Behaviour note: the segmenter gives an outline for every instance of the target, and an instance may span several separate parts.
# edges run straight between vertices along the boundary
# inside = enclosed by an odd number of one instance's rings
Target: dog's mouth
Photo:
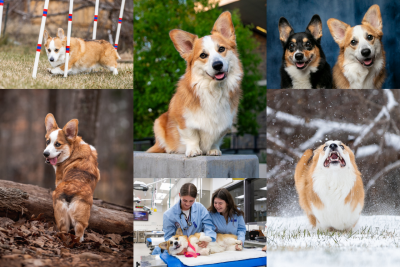
[[[212,79],[220,81],[224,80],[227,76],[228,75],[224,72],[219,72],[214,75],[214,77],[210,75],[206,72]]]
[[[358,60],[360,63],[361,64],[367,67],[369,67],[373,65],[374,61],[374,59],[372,58],[368,58],[363,60],[362,61]]]
[[[59,157],[61,154],[60,152],[59,155],[53,158],[46,158],[45,161],[46,164],[56,165]]]
[[[174,249],[178,249],[182,246],[179,244],[177,245],[176,245]]]
[[[346,166],[346,162],[345,161],[340,155],[337,151],[332,151],[324,162],[324,167],[330,167],[330,164],[334,164],[335,165],[340,163],[341,168]]]
[[[300,62],[295,62],[296,67],[298,68],[296,69],[303,69],[307,67],[307,66],[311,61],[313,57],[313,55],[311,55],[310,59],[308,61]]]

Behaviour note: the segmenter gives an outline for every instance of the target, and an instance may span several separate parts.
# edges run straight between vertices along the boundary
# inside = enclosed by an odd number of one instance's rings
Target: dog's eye
[[[55,146],[58,147],[62,146],[61,145],[60,143],[56,142]]]
[[[367,38],[368,40],[372,40],[373,38],[373,36],[372,35],[368,35]]]
[[[295,45],[292,43],[290,43],[289,46],[290,48],[294,48]]]
[[[174,241],[170,241],[170,244],[174,243],[172,242]]]
[[[339,146],[343,149],[344,149],[344,146],[342,145]]]
[[[58,52],[59,50],[60,49],[55,49],[55,52]]]
[[[357,44],[357,41],[353,40],[351,41],[351,45],[353,45],[353,46]]]
[[[46,142],[47,146],[50,142],[50,140],[47,140]]]
[[[327,147],[326,145],[323,149],[325,151]]]
[[[311,47],[311,46],[310,42],[306,42],[305,46],[308,48]]]
[[[201,53],[200,56],[203,60],[204,59],[207,57],[207,54],[203,53]]]
[[[175,238],[175,240],[178,240],[178,238]]]
[[[221,53],[225,51],[225,47],[220,47],[218,51]]]
[[[51,49],[48,49],[48,52],[51,52]]]

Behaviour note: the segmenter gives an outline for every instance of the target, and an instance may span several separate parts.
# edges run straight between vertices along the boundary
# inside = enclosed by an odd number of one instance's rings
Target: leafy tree
[[[169,31],[173,29],[181,29],[199,36],[209,35],[215,21],[223,11],[208,3],[208,0],[134,0],[135,19],[134,24],[134,122],[135,139],[153,136],[152,128],[155,119],[168,110],[168,104],[176,89],[176,85],[180,77],[185,73],[186,63],[176,50],[169,36]],[[239,134],[249,133],[257,134],[259,126],[256,121],[257,114],[265,109],[266,100],[265,96],[266,88],[258,86],[256,82],[262,78],[257,67],[261,61],[260,55],[253,52],[259,44],[253,37],[250,28],[242,25],[238,12],[234,11],[232,16],[240,58],[243,64],[244,76],[242,82],[243,96],[239,107],[238,118],[236,126]],[[195,2],[202,4],[208,11],[195,13]]]

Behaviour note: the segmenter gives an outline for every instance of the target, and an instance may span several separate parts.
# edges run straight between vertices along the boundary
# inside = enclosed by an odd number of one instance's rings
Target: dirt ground
[[[73,230],[68,233],[60,233],[56,231],[53,222],[46,222],[41,219],[39,214],[38,218],[25,219],[21,219],[17,222],[5,217],[0,217],[0,266],[15,267],[58,266],[62,267],[71,266],[85,267],[86,266],[116,267],[123,266],[133,266],[133,236],[131,233],[121,234],[103,234],[97,233],[89,229],[85,230],[84,241],[80,244],[73,234]]]

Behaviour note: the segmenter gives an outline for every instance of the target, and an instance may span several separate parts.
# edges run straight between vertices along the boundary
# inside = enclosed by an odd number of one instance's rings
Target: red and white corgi
[[[241,251],[242,249],[242,242],[239,240],[237,240],[237,236],[232,234],[217,234],[216,242],[210,242],[212,241],[211,237],[207,236],[202,232],[200,233],[196,233],[188,238],[185,234],[184,236],[181,228],[178,228],[175,236],[172,236],[169,240],[159,244],[160,248],[168,251],[169,254],[174,256],[177,255],[183,255],[187,252],[193,252],[198,253],[202,256],[208,256],[208,255],[225,251],[236,251],[236,244]],[[209,242],[206,248],[201,248],[196,244],[201,241]],[[194,247],[196,251],[195,251],[189,246],[189,242]]]
[[[71,37],[70,42],[70,53],[68,65],[68,74],[75,74],[83,72],[89,72],[96,67],[101,66],[111,71],[114,75],[118,75],[117,64],[117,59],[121,59],[119,55],[112,45],[108,42],[104,40],[84,40],[80,38],[75,38]],[[66,51],[67,39],[62,28],[58,29],[57,37],[51,37],[45,29],[44,34],[45,49],[50,63],[52,67],[47,70],[52,74],[64,74],[65,66]]]
[[[233,23],[229,12],[224,12],[219,17],[213,27],[211,35],[200,38],[193,34],[177,29],[173,30],[169,33],[174,46],[187,63],[186,71],[179,81],[176,92],[170,102],[168,111],[160,116],[154,123],[154,131],[157,143],[146,152],[155,153],[185,153],[188,158],[204,154],[215,156],[221,156],[220,145],[224,136],[231,128],[236,115],[241,94],[240,84],[243,74],[242,67],[238,54]]]
[[[75,234],[79,239],[81,243],[84,239],[84,230],[87,228],[90,216],[90,211],[93,201],[93,193],[97,183],[100,179],[100,174],[97,161],[97,153],[94,147],[89,145],[83,141],[81,137],[77,136],[78,130],[78,120],[74,119],[69,121],[62,130],[59,128],[53,115],[49,113],[45,118],[46,136],[46,148],[43,153],[46,163],[50,164],[54,167],[56,175],[56,188],[52,195],[55,220],[59,231],[64,232],[68,232],[71,225],[74,227]]]
[[[385,77],[385,52],[383,48],[382,38],[383,34],[382,29],[382,20],[379,5],[374,5],[369,8],[362,21],[361,25],[351,27],[347,24],[339,20],[333,18],[329,19],[327,23],[330,31],[335,41],[340,46],[340,53],[336,64],[333,69],[333,87],[339,89],[380,89],[384,83]]]
[[[340,141],[334,141],[330,140],[315,150],[306,150],[296,166],[295,175],[295,183],[296,189],[299,195],[299,202],[301,207],[307,215],[310,222],[313,226],[323,230],[349,230],[354,227],[358,220],[364,205],[364,193],[363,184],[360,173],[357,167],[354,154],[349,147],[345,145]]]

